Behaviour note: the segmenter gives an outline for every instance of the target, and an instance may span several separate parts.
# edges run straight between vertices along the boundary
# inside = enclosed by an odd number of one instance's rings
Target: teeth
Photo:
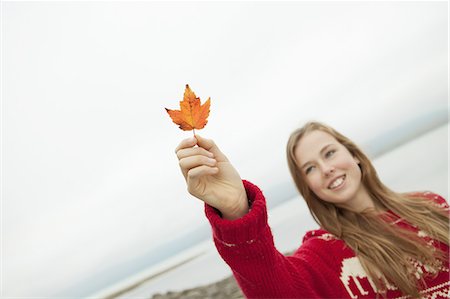
[[[341,177],[337,179],[332,182],[332,184],[330,184],[329,189],[333,189],[336,188],[342,184],[344,180],[344,177]]]

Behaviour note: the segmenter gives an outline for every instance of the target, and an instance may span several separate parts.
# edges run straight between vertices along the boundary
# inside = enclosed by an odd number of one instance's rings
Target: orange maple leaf
[[[200,129],[204,128],[207,123],[207,119],[209,115],[210,109],[210,98],[201,106],[200,98],[196,97],[195,93],[191,90],[188,84],[186,84],[183,101],[180,101],[180,110],[173,110],[165,108],[172,120],[175,124],[179,125],[179,128],[185,131],[194,130],[194,136],[195,134],[195,129]]]

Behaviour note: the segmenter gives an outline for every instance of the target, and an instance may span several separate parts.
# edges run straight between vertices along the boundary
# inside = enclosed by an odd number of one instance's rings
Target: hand
[[[245,190],[241,179],[238,173],[225,156],[216,145],[213,140],[203,138],[197,134],[196,136],[183,140],[177,147],[175,151],[179,160],[179,164],[184,177],[185,177],[189,193],[213,207],[217,208],[225,219],[233,220],[241,217],[248,212],[248,202]]]

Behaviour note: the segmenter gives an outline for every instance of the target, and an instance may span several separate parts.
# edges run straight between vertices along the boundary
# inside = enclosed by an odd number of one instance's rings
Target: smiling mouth
[[[337,188],[341,186],[344,182],[346,177],[346,175],[344,175],[339,177],[334,180],[329,184],[328,189],[332,190]]]

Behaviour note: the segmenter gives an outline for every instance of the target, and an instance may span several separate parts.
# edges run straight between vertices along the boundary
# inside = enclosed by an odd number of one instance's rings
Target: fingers
[[[226,157],[220,150],[214,142],[213,140],[204,138],[199,135],[196,135],[197,144],[198,146],[203,148],[208,151],[213,153],[215,158],[220,162],[228,161]]]
[[[190,156],[180,159],[179,162],[180,167],[184,176],[187,177],[188,172],[194,169],[195,168],[204,166],[209,167],[213,167],[217,166],[217,162],[215,159],[200,155],[195,155],[197,156]]]
[[[189,148],[179,149],[176,153],[176,154],[179,160],[180,159],[191,156],[199,155],[206,156],[210,158],[214,158],[214,154],[210,152],[209,152],[203,148],[199,147],[193,147]]]
[[[213,140],[204,138],[199,135],[195,135],[195,137],[192,137],[182,140],[178,146],[176,147],[175,152],[180,159],[179,152],[184,155],[187,155],[187,151],[180,152],[180,151],[185,149],[192,148],[196,145],[200,148],[206,149],[205,150],[197,153],[201,154],[206,154],[207,156],[211,156],[205,152],[212,153],[214,158],[221,162],[225,162],[229,160],[226,157],[220,150],[214,142]]]
[[[227,159],[215,144],[213,140],[204,138],[198,135],[182,140],[175,150],[177,156],[179,160],[180,168],[185,179],[191,178],[191,179],[200,177],[204,175],[209,175],[218,173],[217,163],[220,162],[228,161]]]
[[[212,167],[205,165],[201,165],[203,166],[200,166],[190,169],[187,174],[188,186],[190,186],[189,181],[190,180],[194,180],[206,175],[214,175],[218,173],[219,171],[220,170],[216,167]]]
[[[191,137],[186,139],[185,139],[181,141],[179,145],[176,147],[175,152],[176,153],[181,149],[183,149],[193,147],[197,144],[197,139],[195,137]]]

